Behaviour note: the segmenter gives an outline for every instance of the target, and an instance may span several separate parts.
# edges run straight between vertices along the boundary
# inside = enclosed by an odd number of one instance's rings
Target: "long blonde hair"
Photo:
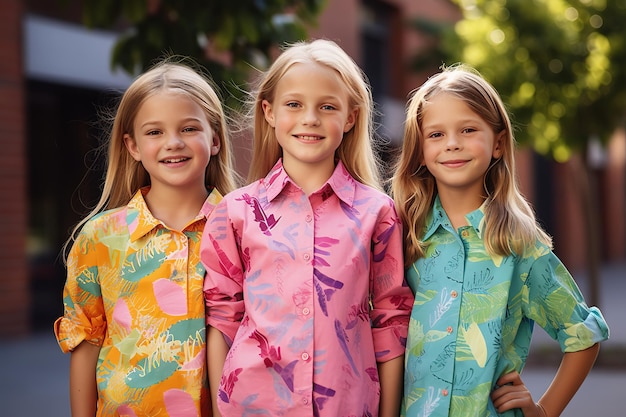
[[[238,177],[234,169],[231,140],[225,113],[219,96],[211,78],[199,65],[189,58],[170,56],[158,62],[150,69],[135,79],[122,96],[113,116],[107,119],[111,126],[107,141],[107,161],[106,174],[100,199],[92,210],[75,226],[63,247],[64,259],[69,247],[84,224],[96,214],[109,209],[125,206],[139,189],[150,184],[150,177],[141,163],[132,158],[125,145],[123,138],[126,133],[133,135],[134,122],[139,109],[146,99],[161,91],[170,91],[187,96],[202,108],[213,131],[220,138],[220,151],[216,156],[212,157],[206,169],[205,182],[208,190],[214,187],[221,193],[225,194],[235,189],[238,184]]]
[[[521,255],[538,240],[551,247],[551,239],[536,221],[534,213],[530,205],[520,192],[516,176],[514,155],[516,145],[509,116],[499,93],[475,70],[467,65],[459,64],[444,69],[430,78],[420,87],[414,91],[408,103],[401,154],[396,164],[391,189],[395,204],[404,226],[405,265],[409,265],[425,255],[425,245],[421,240],[428,216],[437,194],[435,178],[421,162],[423,158],[423,137],[421,129],[424,111],[432,97],[444,92],[462,100],[493,129],[495,135],[505,130],[502,140],[502,156],[494,160],[485,174],[484,185],[486,193],[484,239],[486,249],[490,254],[506,256],[514,254]]]
[[[380,181],[380,162],[375,152],[373,125],[373,100],[370,86],[364,73],[347,53],[332,40],[319,39],[308,42],[302,41],[287,46],[270,67],[257,81],[258,86],[252,95],[250,116],[252,116],[254,128],[253,155],[247,181],[252,182],[265,176],[282,155],[282,151],[276,138],[274,130],[265,118],[262,106],[263,100],[274,101],[277,86],[285,73],[296,63],[316,63],[327,67],[335,71],[344,83],[349,97],[351,108],[358,108],[355,124],[351,130],[345,133],[336,155],[343,163],[351,175],[358,181],[378,189],[382,189]]]

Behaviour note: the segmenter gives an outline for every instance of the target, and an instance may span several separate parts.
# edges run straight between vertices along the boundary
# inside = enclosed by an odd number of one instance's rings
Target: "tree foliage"
[[[192,57],[209,70],[218,84],[235,92],[238,84],[244,80],[251,66],[262,66],[269,62],[272,47],[282,43],[306,38],[306,27],[314,24],[324,5],[325,0],[221,0],[217,1],[187,0],[83,0],[83,22],[88,28],[118,29],[122,31],[112,53],[111,61],[112,69],[120,68],[132,75],[145,70],[157,59],[168,53]]]
[[[515,134],[520,143],[531,144],[536,151],[560,161],[568,160],[573,151],[584,150],[592,138],[606,141],[623,120],[626,109],[626,42],[622,25],[626,18],[626,2],[606,0],[454,0],[462,10],[463,19],[453,25],[415,22],[419,30],[440,38],[434,55],[446,64],[462,61],[475,67],[496,87],[507,104],[519,129]]]

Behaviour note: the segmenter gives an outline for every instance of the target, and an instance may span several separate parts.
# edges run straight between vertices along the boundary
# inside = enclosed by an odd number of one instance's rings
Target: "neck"
[[[466,190],[446,190],[438,193],[442,206],[455,229],[469,225],[465,217],[465,216],[479,208],[485,200],[484,197]]]
[[[313,164],[299,163],[291,163],[283,161],[283,167],[291,179],[308,195],[320,189],[328,180],[332,175],[335,168],[334,160],[329,160],[322,163]]]
[[[153,216],[174,230],[182,231],[198,214],[208,196],[208,193],[204,185],[193,189],[170,187],[152,187],[145,197],[146,202]]]

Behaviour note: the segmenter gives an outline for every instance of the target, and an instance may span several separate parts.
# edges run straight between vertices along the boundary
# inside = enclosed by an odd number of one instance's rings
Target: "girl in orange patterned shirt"
[[[237,182],[224,112],[219,98],[209,79],[186,62],[169,59],[163,61],[136,79],[122,96],[114,118],[108,146],[108,166],[101,199],[92,212],[77,225],[66,245],[71,247],[67,259],[67,279],[63,295],[64,315],[55,322],[54,330],[61,349],[70,353],[70,403],[73,416],[205,416],[211,413],[206,364],[205,314],[202,292],[204,269],[199,258],[200,237],[208,215],[224,194],[235,188]]]

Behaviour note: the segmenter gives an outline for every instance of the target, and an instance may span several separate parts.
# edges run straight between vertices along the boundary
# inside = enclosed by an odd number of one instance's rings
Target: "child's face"
[[[310,63],[299,63],[292,66],[279,81],[273,102],[263,101],[263,107],[266,120],[275,130],[275,134],[283,153],[283,163],[289,175],[295,175],[297,170],[307,172],[312,168],[327,173],[329,177],[334,168],[334,157],[336,149],[340,146],[344,134],[354,126],[358,111],[350,106],[347,89],[336,72],[326,66]]]
[[[135,160],[140,161],[150,175],[152,188],[164,186],[197,190],[199,186],[205,190],[205,171],[211,156],[218,153],[220,146],[219,138],[213,133],[203,109],[191,99],[183,95],[169,92],[159,92],[145,100],[140,107],[133,124],[134,135],[125,134],[124,138],[127,148]]]
[[[440,93],[429,100],[424,110],[421,129],[423,145],[424,164],[435,178],[439,193],[460,191],[467,192],[474,196],[484,196],[483,183],[484,176],[493,158],[499,158],[502,153],[502,138],[505,132],[496,135],[491,127],[461,99],[448,93]]]

